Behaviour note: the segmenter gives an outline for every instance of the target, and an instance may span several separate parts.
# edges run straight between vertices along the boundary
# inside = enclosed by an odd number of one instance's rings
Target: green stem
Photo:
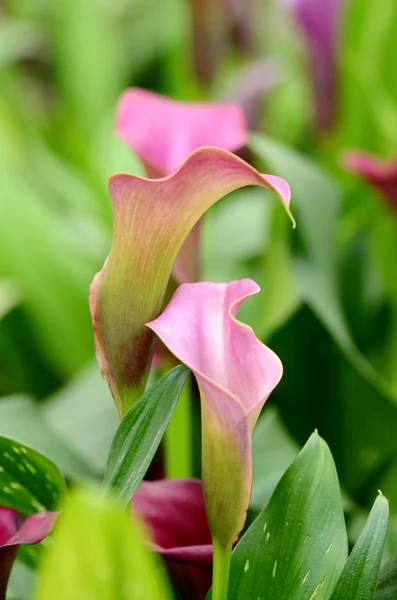
[[[172,418],[165,435],[165,462],[166,476],[171,479],[180,478],[188,478],[192,476],[192,426],[191,403],[191,390],[190,379],[188,378],[183,390]]]
[[[226,547],[226,548],[213,536],[213,570],[212,593],[212,600],[227,600],[228,594],[229,577],[232,546]]]

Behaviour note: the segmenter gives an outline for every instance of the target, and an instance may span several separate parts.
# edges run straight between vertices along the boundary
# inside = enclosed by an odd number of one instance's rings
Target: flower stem
[[[189,378],[188,378],[180,397],[174,413],[165,435],[165,464],[166,476],[171,479],[180,478],[188,478],[192,476],[192,429],[191,406],[191,387]]]
[[[212,593],[212,600],[227,600],[228,594],[229,577],[232,546],[226,547],[226,548],[213,536],[213,570]]]

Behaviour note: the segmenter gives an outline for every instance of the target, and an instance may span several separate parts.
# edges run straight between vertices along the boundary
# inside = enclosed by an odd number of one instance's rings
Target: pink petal
[[[252,329],[236,320],[235,315],[242,303],[251,295],[260,290],[253,280],[246,279],[225,284],[201,283],[183,285],[178,288],[171,301],[162,314],[148,325],[176,357],[191,368],[196,377],[201,392],[203,440],[202,472],[205,502],[210,529],[226,545],[232,543],[243,526],[250,496],[252,476],[251,451],[251,433],[263,404],[282,376],[282,365],[277,356],[257,339]]]
[[[144,325],[160,314],[171,270],[179,250],[196,223],[209,207],[231,191],[247,185],[258,185],[272,190],[279,196],[289,214],[290,191],[288,185],[278,177],[262,175],[236,156],[224,150],[212,148],[201,148],[190,155],[179,169],[171,175],[162,179],[150,180],[127,174],[114,175],[110,180],[110,192],[113,200],[114,220],[114,230],[111,252],[100,274],[95,278],[91,292],[91,306],[97,349],[104,375],[108,380],[117,405],[122,413],[132,405],[144,388],[152,347],[152,334]]]
[[[232,151],[244,146],[247,140],[247,135],[244,114],[238,105],[222,103],[188,103],[178,102],[141,88],[131,88],[122,95],[119,101],[116,118],[116,132],[143,160],[165,174],[171,173],[181,164],[192,151],[204,146],[213,146]]]
[[[151,482],[143,481],[133,498],[132,505],[133,510],[145,521],[151,531],[154,543],[152,545],[154,550],[162,555],[174,586],[178,593],[178,597],[194,600],[204,600],[211,584],[212,558],[212,541],[205,514],[201,482],[197,480],[162,480]]]
[[[397,211],[397,159],[393,158],[389,161],[381,159],[368,153],[357,151],[348,151],[343,154],[342,158],[342,162],[346,169],[360,176],[367,183],[380,192],[391,208]]]

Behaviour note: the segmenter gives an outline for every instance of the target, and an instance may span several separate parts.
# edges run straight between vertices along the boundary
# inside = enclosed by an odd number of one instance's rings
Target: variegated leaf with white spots
[[[0,505],[11,507],[26,515],[36,512],[56,510],[65,488],[65,484],[62,474],[56,465],[45,456],[23,444],[4,437],[0,437]]]

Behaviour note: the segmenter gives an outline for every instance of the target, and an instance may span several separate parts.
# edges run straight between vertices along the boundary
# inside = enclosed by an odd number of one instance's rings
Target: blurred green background
[[[7,0],[0,6],[0,396],[0,433],[32,445],[55,459],[71,480],[101,474],[118,415],[94,360],[92,328],[88,308],[88,287],[108,253],[112,228],[111,205],[107,190],[107,176],[118,171],[143,173],[140,163],[113,133],[116,100],[127,86],[140,86],[183,100],[229,100],[241,103],[253,134],[243,156],[265,171],[282,176],[290,183],[297,228],[294,232],[276,202],[263,202],[263,192],[248,188],[225,199],[206,216],[203,258],[205,278],[220,281],[252,276],[262,286],[262,293],[250,301],[241,316],[280,357],[284,365],[284,379],[269,401],[255,435],[253,509],[262,507],[280,475],[316,426],[332,449],[343,488],[352,542],[379,487],[389,499],[392,511],[388,550],[397,549],[397,213],[381,195],[342,168],[343,151],[358,147],[387,159],[397,148],[397,80],[396,61],[397,5],[394,0],[322,0],[338,11],[330,51],[325,32],[310,37],[290,0]]]

